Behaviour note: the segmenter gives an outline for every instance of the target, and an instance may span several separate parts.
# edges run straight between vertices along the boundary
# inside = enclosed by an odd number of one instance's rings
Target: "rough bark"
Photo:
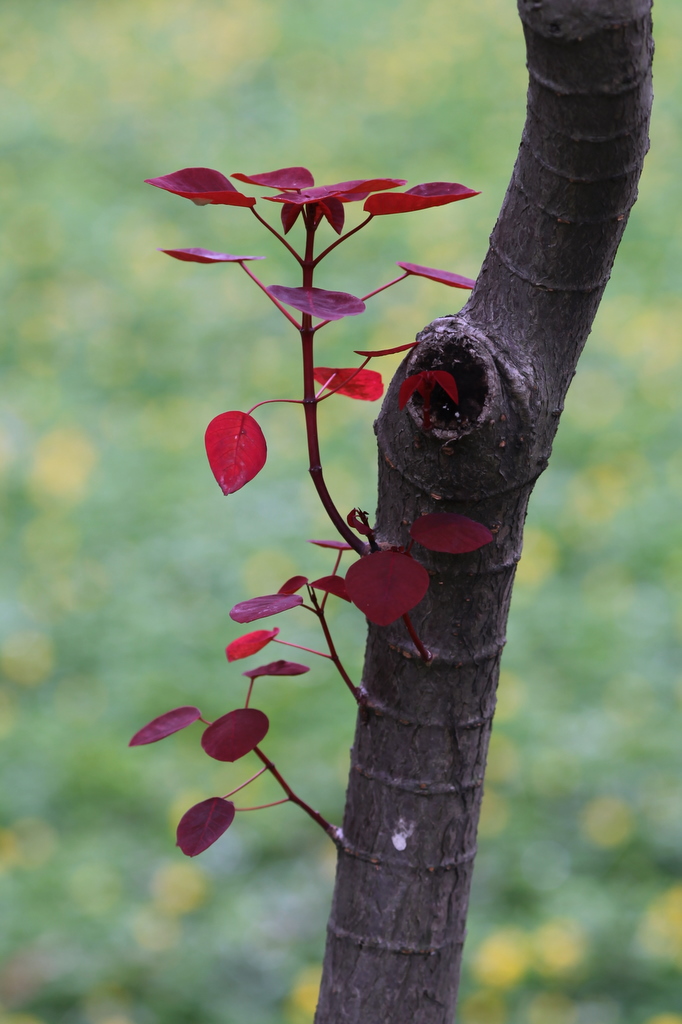
[[[370,706],[358,719],[316,1024],[449,1024],[453,1020],[487,749],[508,609],[529,494],[540,473],[546,469],[564,398],[603,292],[631,208],[648,143],[652,49],[649,0],[520,0],[530,75],[527,118],[515,168],[481,273],[469,302],[459,315],[440,318],[429,325],[392,383],[376,426],[379,449],[378,537],[387,544],[406,544],[410,522],[434,510],[460,512],[491,527],[495,542],[467,556],[418,551],[432,578],[429,593],[412,615],[418,631],[435,657],[429,666],[420,661],[400,621],[386,628],[370,626],[363,682]],[[396,394],[404,376],[431,367],[452,371],[460,388],[459,419],[450,401],[441,402],[433,431],[423,433],[418,396],[400,413]]]

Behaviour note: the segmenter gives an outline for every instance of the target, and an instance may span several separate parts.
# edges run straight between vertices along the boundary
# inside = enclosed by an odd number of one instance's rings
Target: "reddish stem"
[[[336,575],[338,569],[340,564],[343,553],[343,550],[340,550],[337,555],[332,573],[331,575]],[[320,609],[323,613],[329,595],[328,591],[324,593],[324,596],[320,605]]]
[[[271,807],[280,805],[285,803],[290,802],[290,797],[283,798],[285,799],[265,804],[252,807],[235,807],[235,811],[254,811],[264,809]],[[264,771],[267,769],[263,769]]]
[[[266,404],[279,403],[298,404],[302,404],[302,400],[286,399],[273,399],[271,400],[265,400],[258,403],[249,409],[246,415],[250,415],[254,410]]]
[[[343,680],[352,694],[356,702],[360,703],[360,689],[354,685],[348,674],[342,664],[337,653],[325,616],[324,611],[317,600],[317,596],[311,588],[309,588],[312,602],[324,633],[329,649],[331,658]]]
[[[273,642],[296,648],[328,659],[331,658],[331,655],[297,644],[273,638]]]
[[[222,799],[227,799],[244,788],[264,773],[267,769],[265,767],[261,769],[250,778],[224,796]]]
[[[298,797],[284,779],[276,768],[275,764],[269,760],[259,747],[255,747],[254,752],[273,776],[287,795],[287,798],[296,804],[306,813],[335,840],[339,837],[339,829],[327,821],[324,817],[314,810],[306,803]]]
[[[344,234],[324,250],[313,262],[313,268],[334,249],[348,238],[366,226],[374,216],[371,213],[366,219],[353,229]]]
[[[406,271],[406,273],[369,293],[362,297],[362,301],[366,301],[369,298],[398,283],[410,275]],[[315,331],[317,331],[332,321],[328,320],[324,320],[315,327]]]
[[[419,653],[421,658],[427,665],[432,661],[432,655],[424,645],[417,633],[408,613],[405,613],[402,617],[410,636],[414,643]]]
[[[255,679],[251,677],[248,689],[244,707],[248,708],[254,685]]]
[[[300,264],[302,264],[303,260],[296,250],[292,247],[288,241],[262,217],[258,213],[254,207],[251,207],[251,210],[254,215],[289,251]]]
[[[301,326],[295,319],[273,295],[269,292],[267,288],[246,265],[246,264],[240,261],[240,266],[265,294],[270,300],[296,328],[297,330],[301,330]]]

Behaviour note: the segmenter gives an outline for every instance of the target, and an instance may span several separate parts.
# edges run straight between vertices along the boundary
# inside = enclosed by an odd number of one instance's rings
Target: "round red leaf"
[[[312,582],[311,586],[315,588],[334,595],[346,601],[350,602],[350,598],[348,594],[344,578],[335,574],[326,576]]]
[[[262,260],[266,258],[262,256],[236,255],[216,252],[201,248],[186,248],[182,249],[160,249],[158,250],[182,261],[210,264],[225,262],[238,262],[254,260]]]
[[[432,513],[423,516],[414,522],[410,530],[410,536],[429,550],[452,553],[464,553],[473,551],[493,541],[493,535],[487,527],[467,517],[452,513]]]
[[[304,674],[310,670],[308,666],[301,664],[280,659],[274,662],[245,671],[241,674],[251,679],[254,679],[265,676],[292,676]]]
[[[345,579],[348,593],[353,603],[373,622],[379,625],[387,625],[399,618],[420,602],[428,590],[429,576],[425,568],[408,555],[390,551],[379,551],[363,557],[349,568]]]
[[[397,265],[412,275],[425,277],[434,281],[458,288],[471,289],[475,286],[475,281],[466,277],[451,272],[409,263],[398,262]]]
[[[308,581],[307,577],[300,575],[296,575],[287,580],[278,590],[278,594],[290,595],[295,593],[303,587]]]
[[[365,304],[361,299],[348,293],[316,288],[292,288],[276,285],[268,287],[267,291],[280,301],[304,313],[327,320],[337,320],[346,316],[357,315],[365,311]]]
[[[367,212],[376,215],[383,215],[415,211],[448,204],[480,194],[459,183],[435,182],[419,185],[403,193],[386,193],[371,196],[365,201],[363,209]]]
[[[273,187],[283,189],[300,189],[314,186],[314,180],[310,171],[303,167],[288,167],[249,176],[241,172],[233,173],[231,177],[246,183],[268,187]]]
[[[383,381],[380,373],[366,369],[346,368],[314,367],[314,377],[317,382],[323,384],[328,383],[328,389],[346,396],[365,401],[375,401],[383,395]]]
[[[198,855],[214,843],[231,825],[235,816],[235,808],[233,803],[220,797],[212,797],[193,806],[182,816],[177,829],[177,844],[184,854],[191,857]]]
[[[240,708],[223,715],[210,725],[202,735],[201,744],[205,752],[214,759],[226,762],[234,762],[252,751],[262,740],[268,732],[269,724],[267,716],[261,711],[251,708]]]
[[[230,411],[215,417],[208,425],[205,436],[206,451],[211,469],[223,493],[227,495],[238,490],[257,475],[264,466],[267,456],[266,440],[260,427],[254,418],[244,412]]]
[[[145,179],[145,182],[175,194],[189,199],[198,205],[206,205],[210,204],[242,206],[249,207],[255,205],[256,199],[240,193],[223,173],[204,167],[192,167],[179,170],[170,174],[152,179]]]
[[[129,742],[129,746],[143,745],[156,742],[176,732],[181,730],[201,717],[201,713],[199,709],[193,706],[182,706],[165,713],[152,720],[135,734]]]
[[[304,600],[298,595],[275,594],[258,597],[242,602],[234,606],[229,613],[231,618],[235,621],[242,623],[248,622],[279,613],[302,604]]]
[[[271,630],[256,630],[232,641],[226,648],[226,654],[228,662],[242,659],[258,652],[275,638],[280,631],[277,627]]]

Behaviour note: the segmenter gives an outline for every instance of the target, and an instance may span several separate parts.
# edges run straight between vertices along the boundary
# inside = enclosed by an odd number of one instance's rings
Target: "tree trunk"
[[[393,380],[376,425],[379,449],[378,538],[387,545],[407,544],[409,524],[425,512],[448,511],[464,514],[489,526],[495,542],[466,556],[417,551],[433,582],[413,616],[417,630],[434,656],[429,666],[420,660],[400,620],[387,628],[370,626],[363,682],[370,703],[358,719],[316,1024],[449,1024],[453,1020],[487,750],[514,572],[521,553],[523,523],[531,489],[548,461],[564,398],[599,303],[633,202],[648,142],[652,49],[649,0],[520,0],[530,73],[527,119],[513,176],[473,295],[459,315],[440,318],[429,325]],[[451,402],[439,406],[431,432],[423,432],[418,396],[399,412],[398,389],[405,376],[432,367],[452,372],[460,389],[459,419]]]

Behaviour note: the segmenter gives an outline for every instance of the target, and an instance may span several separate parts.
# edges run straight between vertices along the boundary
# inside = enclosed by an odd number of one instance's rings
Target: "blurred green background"
[[[293,269],[246,210],[196,206],[141,183],[189,164],[250,173],[303,162],[320,182],[375,175],[461,181],[483,191],[473,202],[379,221],[325,263],[320,285],[361,294],[392,276],[396,259],[476,274],[511,171],[525,112],[523,36],[511,0],[373,0],[241,0],[4,0],[0,12],[3,396],[0,430],[3,571],[0,604],[0,727],[4,785],[0,797],[0,1023],[27,1024],[311,1024],[333,874],[333,849],[306,818],[287,806],[240,817],[227,835],[197,860],[186,860],[173,845],[176,821],[191,803],[239,784],[251,765],[221,765],[203,756],[192,728],[158,746],[127,750],[128,737],[148,719],[177,704],[196,703],[213,718],[243,699],[242,663],[227,666],[222,648],[243,631],[227,618],[232,603],[276,588],[295,571],[311,576],[330,572],[330,559],[304,538],[330,535],[306,477],[300,418],[292,406],[267,406],[259,414],[271,448],[267,468],[248,488],[224,500],[204,461],[202,431],[214,414],[297,391],[297,337],[235,266],[199,266],[169,261],[155,247],[199,246],[264,255],[267,283],[297,284]],[[552,460],[533,497],[513,608],[487,785],[459,1018],[463,1024],[682,1024],[682,671],[682,538],[681,370],[680,3],[657,6],[657,104],[643,185],[595,329],[570,394]],[[267,749],[303,796],[339,821],[355,713],[346,693],[322,663],[306,677],[258,682],[257,704],[272,717]],[[415,278],[374,300],[366,315],[327,328],[318,361],[347,366],[352,349],[406,343],[428,320],[461,306],[461,294]],[[323,440],[331,488],[342,506],[374,508],[374,406],[339,398],[324,407]],[[334,611],[334,630],[354,676],[360,671],[364,629],[358,612]],[[303,611],[276,621],[296,643],[318,643]],[[278,798],[259,780],[244,803]]]

